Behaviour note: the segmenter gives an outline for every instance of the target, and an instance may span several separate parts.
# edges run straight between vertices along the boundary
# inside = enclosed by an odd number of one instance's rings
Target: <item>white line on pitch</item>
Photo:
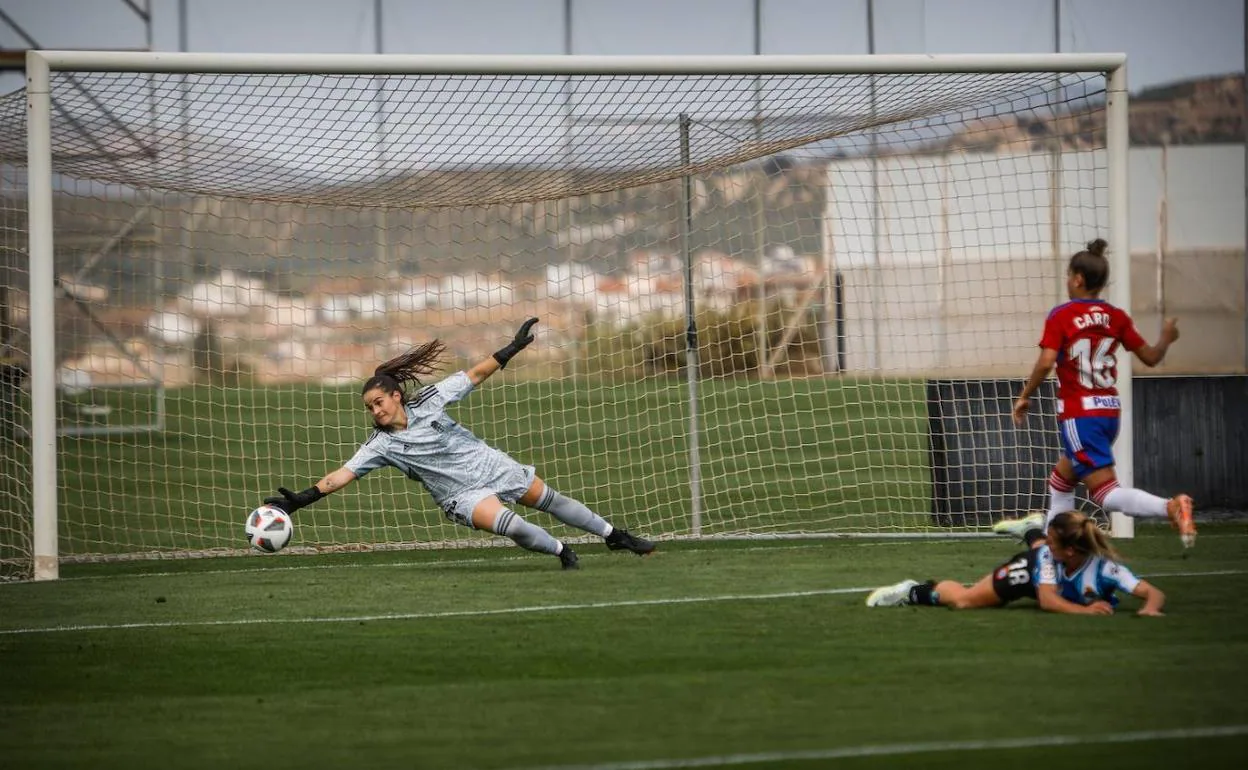
[[[330,617],[320,618],[272,618],[189,621],[144,622],[0,629],[0,636],[25,634],[163,628],[332,623],[435,619],[536,613],[591,609],[606,609],[626,607],[693,604],[719,602],[783,599],[870,592],[875,587],[856,587],[761,594],[747,594],[585,603],[577,604],[539,605],[495,609]]]
[[[303,564],[284,566],[234,568],[85,575],[62,577],[60,582],[126,579],[132,578],[213,576],[224,574],[244,574],[314,570],[359,569],[385,569],[402,568],[417,569],[531,560],[533,555],[519,555],[488,558],[445,559],[432,561],[411,561],[372,563],[351,562],[339,564]],[[734,548],[682,548],[672,552],[680,554],[763,552],[831,547],[843,548],[850,547],[861,548],[889,546],[992,544],[999,547],[1004,539],[980,539],[846,542],[842,540],[827,540],[784,545],[763,545]],[[247,558],[266,559],[275,557],[258,554]],[[1204,536],[1208,539],[1216,537],[1235,537],[1230,534]],[[1225,573],[1206,573],[1211,574],[1239,574],[1233,571]],[[588,554],[591,558],[598,555]],[[292,557],[278,556],[283,559]]]
[[[487,558],[445,559],[433,561],[414,561],[371,563],[350,562],[339,564],[303,564],[286,566],[230,568],[203,570],[146,572],[71,576],[59,578],[61,582],[123,579],[127,578],[180,577],[232,574],[246,574],[311,570],[357,569],[424,568],[486,564],[532,560],[533,554]],[[728,549],[720,548],[682,548],[671,553],[680,554],[764,552],[828,547],[833,541],[783,545],[763,545]],[[906,541],[910,545],[933,545],[937,544],[964,545],[970,543],[993,542],[1000,546],[1001,540],[958,540],[934,541]],[[901,545],[904,541],[876,542],[850,542],[838,541],[835,547],[865,547],[885,545]],[[250,558],[265,559],[273,557],[258,554]],[[591,558],[604,554],[588,554]]]
[[[205,570],[145,572],[72,576],[60,578],[60,582],[131,579],[166,577],[172,578],[308,571],[348,569],[424,569],[528,561],[534,559],[532,554],[487,558],[444,559],[433,561],[409,561],[374,563],[349,562],[338,564],[302,564],[286,566],[230,568]],[[754,552],[804,549],[818,547],[825,544],[801,544],[797,545],[748,547],[729,550],[717,549],[682,549],[672,553],[685,554]],[[1140,577],[1172,577],[1234,575],[1245,574],[1243,570],[1226,570],[1205,572],[1157,573]],[[862,547],[884,545],[892,543],[841,543],[840,546]],[[922,541],[913,544],[931,544],[939,542],[947,542],[965,545],[969,542],[984,542],[980,541]],[[263,555],[254,558],[268,558]],[[593,558],[599,555],[589,554]]]
[[[746,594],[605,602],[574,604],[544,605],[495,609],[332,617],[323,618],[257,619],[235,619],[204,621],[179,621],[39,627],[0,629],[0,636],[25,634],[151,628],[169,628],[313,623],[340,623],[374,621],[413,620],[504,615],[590,609],[691,604],[718,602],[798,598],[871,592],[876,586],[827,589],[761,594]],[[1239,575],[1248,574],[1248,570],[1220,570],[1204,572],[1155,573],[1141,576],[1146,578],[1167,577],[1201,577]]]
[[[413,568],[457,566],[528,560],[530,555],[492,558],[448,559],[423,562],[387,562],[383,563],[307,564],[273,567],[254,567],[214,569],[85,575],[60,577],[59,582],[85,581],[161,577],[189,577],[209,575],[284,572],[307,570]],[[731,549],[719,548],[682,548],[673,553],[688,554],[751,552],[806,549],[834,546],[839,548],[852,547],[861,548],[891,546],[944,545],[1001,544],[1004,539],[982,538],[907,540],[902,539],[858,542],[832,539],[785,545],[758,545]],[[1248,537],[1248,533],[1220,533],[1201,536],[1204,539]],[[17,581],[10,583],[0,582],[0,590],[10,585],[24,585],[30,581]],[[1239,574],[1236,570],[1222,573],[1192,573],[1202,575]],[[274,558],[258,554],[248,558]]]
[[[1230,576],[1248,574],[1248,570],[1243,570],[1230,569],[1226,570],[1194,571],[1141,574],[1140,577],[1148,578],[1195,577]]]
[[[1064,735],[970,741],[943,741],[866,745],[803,751],[782,751],[675,759],[642,760],[593,764],[549,766],[530,770],[675,770],[683,768],[707,768],[767,763],[846,759],[881,756],[1019,749],[1098,744],[1114,744],[1243,736],[1248,734],[1248,725],[1217,726],[1085,735]]]

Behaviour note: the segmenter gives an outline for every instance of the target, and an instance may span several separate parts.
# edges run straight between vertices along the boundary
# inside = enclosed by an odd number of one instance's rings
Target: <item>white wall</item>
[[[834,161],[828,171],[829,215],[825,253],[828,267],[844,274],[848,369],[907,373],[1023,373],[1032,360],[1044,313],[1065,298],[1063,278],[1066,260],[1088,240],[1108,233],[1108,197],[1104,151],[1066,152],[1061,157],[1058,242],[1053,241],[1050,154],[895,157],[879,161],[880,226],[874,231],[870,160]],[[1168,149],[1169,251],[1236,252],[1215,257],[1180,257],[1166,271],[1167,291],[1202,332],[1179,359],[1187,369],[1223,371],[1244,365],[1244,147],[1208,146]],[[1130,152],[1130,247],[1134,256],[1133,297],[1146,336],[1158,321],[1147,299],[1156,293],[1155,279],[1134,274],[1149,269],[1148,255],[1156,252],[1161,181],[1159,148],[1140,148]]]

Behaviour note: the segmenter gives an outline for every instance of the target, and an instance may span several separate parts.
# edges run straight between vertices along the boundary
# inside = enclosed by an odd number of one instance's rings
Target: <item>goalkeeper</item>
[[[280,496],[267,498],[264,502],[293,513],[379,468],[391,465],[423,485],[451,522],[508,537],[526,550],[558,556],[563,569],[578,569],[578,558],[572,549],[542,528],[525,520],[507,505],[513,502],[548,513],[566,524],[603,537],[608,548],[646,555],[655,549],[654,543],[614,527],[579,501],[561,495],[536,475],[534,467],[522,464],[488,444],[447,415],[445,407],[464,398],[534,340],[532,329],[539,319],[529,317],[506,346],[465,371],[454,373],[407,396],[406,386],[423,384],[421,378],[439,371],[445,346],[436,338],[378,366],[362,388],[363,403],[376,428],[348,462],[298,494],[279,486]]]

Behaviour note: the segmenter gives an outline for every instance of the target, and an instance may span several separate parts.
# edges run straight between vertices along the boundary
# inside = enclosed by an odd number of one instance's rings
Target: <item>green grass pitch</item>
[[[670,543],[645,560],[583,545],[581,572],[561,573],[556,560],[511,549],[293,556],[65,566],[60,582],[0,585],[0,763],[13,768],[306,768],[759,767],[796,769],[811,767],[1241,767],[1248,750],[1248,610],[1248,532],[1238,524],[1205,526],[1197,548],[1184,554],[1171,530],[1141,526],[1139,538],[1121,543],[1129,564],[1168,592],[1169,616],[1145,620],[1125,611],[1108,618],[1048,615],[1028,606],[964,613],[928,608],[866,609],[863,589],[905,577],[978,578],[1017,548],[1001,540]]]
[[[245,514],[280,485],[303,488],[346,461],[369,433],[356,388],[327,389],[194,387],[169,391],[164,432],[60,439],[61,554],[67,555],[238,548]],[[922,382],[859,383],[849,380],[815,378],[762,383],[719,379],[700,384],[702,533],[864,530],[896,531],[928,526],[931,491],[925,402]],[[551,485],[626,526],[669,535],[690,533],[687,383],[660,377],[642,382],[512,381],[500,375],[450,410],[455,417],[487,441],[535,468]],[[419,486],[387,468],[300,514],[302,544],[406,542],[461,538],[468,534],[450,525]],[[117,415],[136,409],[134,392],[111,393]]]

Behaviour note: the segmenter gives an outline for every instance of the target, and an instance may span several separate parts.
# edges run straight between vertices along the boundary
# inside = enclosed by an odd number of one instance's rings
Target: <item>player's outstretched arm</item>
[[[1171,344],[1179,339],[1179,332],[1176,318],[1166,318],[1160,336],[1156,344],[1152,345],[1147,345],[1137,348],[1134,352],[1138,359],[1147,366],[1152,367],[1156,366],[1163,361]]]
[[[1097,601],[1085,606],[1068,601],[1061,596],[1054,585],[1042,584],[1036,587],[1038,605],[1045,611],[1066,614],[1077,614],[1108,615],[1113,614],[1113,607],[1108,602]]]
[[[1042,348],[1031,373],[1012,409],[1013,418],[1016,425],[1022,426],[1030,406],[1030,398],[1048,376],[1056,362],[1058,355],[1058,350],[1047,348]]]
[[[1141,616],[1164,616],[1162,611],[1166,599],[1165,595],[1160,589],[1141,579],[1131,594],[1144,600],[1144,604],[1136,613]]]
[[[264,499],[264,503],[280,508],[290,514],[348,485],[357,478],[354,472],[345,467],[341,467],[327,475],[311,487],[300,492],[296,493],[284,487],[278,487],[279,496],[273,496]]]
[[[531,328],[537,324],[539,319],[535,317],[531,317],[522,324],[513,339],[507,345],[468,369],[466,374],[474,385],[478,385],[495,372],[505,367],[512,358],[535,340]]]

